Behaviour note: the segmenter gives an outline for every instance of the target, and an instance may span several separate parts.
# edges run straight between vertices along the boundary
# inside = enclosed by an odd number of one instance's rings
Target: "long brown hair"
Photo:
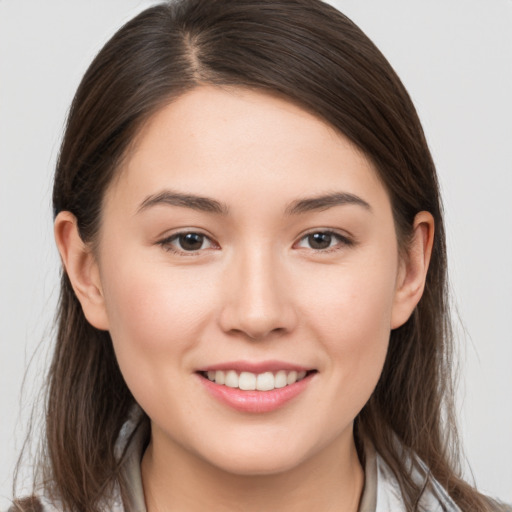
[[[403,326],[391,332],[389,351],[378,386],[355,421],[355,437],[362,454],[362,444],[368,439],[397,476],[408,511],[419,510],[419,499],[434,477],[463,510],[489,511],[489,503],[459,477],[451,370],[452,345],[447,294],[447,268],[443,216],[435,169],[416,111],[402,83],[381,53],[360,29],[336,9],[318,0],[179,0],[149,8],[122,27],[102,49],[85,74],[72,103],[55,175],[53,202],[55,214],[66,209],[76,216],[81,237],[88,245],[95,242],[101,218],[103,196],[142,124],[160,107],[200,84],[230,85],[277,93],[320,117],[355,143],[374,164],[391,198],[399,243],[404,250],[416,213],[426,209],[435,218],[435,240],[424,295],[410,319]],[[46,437],[44,446],[43,483],[50,494],[58,497],[66,511],[98,511],[102,497],[117,484],[123,485],[113,447],[134,400],[119,371],[108,332],[98,331],[87,322],[67,276],[63,272],[58,317],[58,337],[48,377],[46,404]],[[417,454],[430,469],[422,483],[413,480],[406,452]]]

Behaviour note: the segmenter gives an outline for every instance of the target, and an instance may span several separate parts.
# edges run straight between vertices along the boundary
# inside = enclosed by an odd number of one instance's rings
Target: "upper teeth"
[[[208,379],[222,385],[243,390],[251,390],[268,391],[277,388],[281,388],[294,383],[302,379],[306,376],[307,371],[290,371],[280,370],[274,374],[271,372],[265,372],[260,374],[256,374],[249,372],[242,372],[239,374],[234,370],[223,371],[219,370],[216,371],[208,371],[207,374]]]

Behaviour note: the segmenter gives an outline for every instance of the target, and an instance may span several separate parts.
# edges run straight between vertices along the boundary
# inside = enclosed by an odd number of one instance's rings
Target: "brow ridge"
[[[214,199],[192,194],[186,194],[170,190],[165,190],[159,193],[151,195],[145,198],[138,208],[137,213],[157,205],[166,205],[190,208],[196,210],[223,215],[227,215],[229,209],[226,205]]]
[[[288,215],[297,215],[313,211],[323,211],[335,206],[350,205],[358,205],[371,212],[372,210],[370,204],[358,196],[354,194],[343,192],[334,192],[314,197],[301,199],[294,201],[286,208],[285,213]]]

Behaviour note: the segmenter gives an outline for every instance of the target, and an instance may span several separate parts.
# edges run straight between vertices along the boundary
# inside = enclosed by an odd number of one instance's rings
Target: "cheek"
[[[312,276],[311,283],[315,283],[316,287],[311,286],[307,302],[310,328],[315,331],[327,354],[326,372],[335,383],[332,395],[326,397],[338,410],[339,414],[352,418],[356,416],[369,398],[380,377],[388,349],[391,317],[395,286],[395,273],[394,258],[377,262],[368,261],[364,264],[345,269],[341,268],[330,281],[325,281],[318,276]]]
[[[152,394],[165,382],[172,378],[187,361],[187,356],[199,342],[201,326],[206,322],[209,314],[208,304],[211,304],[210,289],[204,286],[202,274],[180,271],[154,262],[142,257],[138,260],[133,257],[124,261],[121,256],[114,261],[105,261],[103,267],[103,275],[109,277],[102,280],[111,336],[119,365],[129,387],[137,398],[142,394]]]
[[[392,253],[389,258],[383,257],[378,261],[374,258],[360,259],[357,264],[344,266],[325,271],[321,269],[314,273],[309,273],[307,281],[303,281],[304,287],[300,293],[303,298],[303,310],[309,312],[308,317],[312,319],[330,343],[339,340],[330,348],[335,352],[349,350],[358,350],[381,339],[383,334],[390,335],[391,317],[395,293],[396,268],[395,259]]]
[[[138,261],[132,258],[126,262],[118,260],[106,265],[103,273],[109,279],[102,279],[103,288],[112,335],[133,340],[146,345],[146,349],[155,350],[169,346],[169,339],[175,339],[179,332],[183,339],[187,338],[188,331],[194,327],[193,319],[200,321],[205,313],[209,290],[204,285],[203,277],[200,272],[180,271],[142,258]]]

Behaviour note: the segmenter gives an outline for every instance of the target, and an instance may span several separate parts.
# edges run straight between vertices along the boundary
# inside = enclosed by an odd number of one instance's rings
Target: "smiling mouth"
[[[258,374],[246,371],[238,372],[235,370],[212,370],[210,371],[198,371],[199,375],[218,385],[224,386],[245,391],[269,391],[286,387],[302,380],[311,374],[317,372],[316,370],[304,371],[294,371],[280,370],[276,372],[269,371]]]

